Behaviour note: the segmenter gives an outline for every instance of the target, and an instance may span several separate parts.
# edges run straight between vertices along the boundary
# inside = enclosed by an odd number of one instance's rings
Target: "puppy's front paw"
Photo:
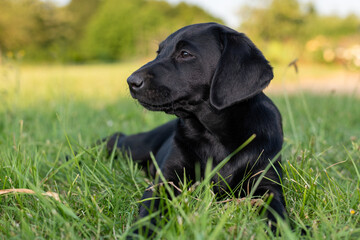
[[[107,141],[106,146],[107,152],[110,153],[118,146],[122,139],[126,137],[126,135],[120,132],[118,132],[114,134],[104,139],[103,138],[103,142]]]

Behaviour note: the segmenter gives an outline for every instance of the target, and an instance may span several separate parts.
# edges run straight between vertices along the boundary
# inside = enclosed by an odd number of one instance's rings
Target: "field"
[[[148,130],[173,118],[168,115],[146,111],[129,97],[125,78],[145,61],[119,64],[72,66],[21,66],[10,64],[0,66],[0,194],[9,189],[31,189],[35,194],[15,192],[0,195],[0,239],[122,239],[129,235],[133,228],[144,223],[136,220],[137,204],[148,183],[139,168],[126,158],[117,159],[104,153],[101,146],[91,147],[96,140],[120,130],[128,134]],[[284,191],[289,217],[288,221],[280,223],[279,229],[281,236],[276,237],[270,232],[257,208],[252,206],[249,199],[218,203],[211,191],[211,183],[206,181],[195,190],[184,187],[182,195],[174,200],[164,200],[169,216],[162,224],[162,230],[157,231],[157,239],[299,239],[302,227],[307,233],[302,239],[360,239],[360,99],[354,95],[328,94],[317,95],[303,92],[289,93],[282,91],[269,91],[270,96],[279,108],[283,117],[285,141],[283,152]],[[274,81],[274,85],[287,81],[296,83],[298,76],[282,75],[281,70],[277,70],[276,76],[283,76]],[[314,73],[309,70],[300,68],[300,76],[305,78],[328,71]],[[42,195],[51,191],[51,196]],[[67,162],[66,155],[71,156]]]

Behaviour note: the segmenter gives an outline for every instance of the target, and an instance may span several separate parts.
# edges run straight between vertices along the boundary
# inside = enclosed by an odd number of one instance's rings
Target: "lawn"
[[[129,97],[125,81],[126,77],[144,62],[137,62],[105,65],[61,66],[19,66],[12,64],[0,66],[0,190],[11,189],[32,189],[36,194],[20,193],[11,193],[0,195],[0,239],[121,239],[127,236],[134,227],[142,225],[142,221],[136,221],[137,204],[148,183],[139,168],[126,158],[117,159],[104,153],[101,146],[92,146],[95,141],[116,131],[122,131],[128,134],[148,130],[173,118],[165,114],[146,111]],[[308,226],[304,239],[360,239],[360,100],[354,97],[331,94],[319,96],[305,93],[289,95],[285,93],[270,96],[279,108],[283,118],[285,141],[282,157],[284,174],[283,185],[291,229],[287,223],[279,223],[280,239],[299,239],[300,229]],[[256,239],[275,238],[266,225],[263,216],[258,214],[258,208],[252,206],[249,200],[218,203],[211,190],[211,183],[206,182],[194,189],[184,185],[181,196],[173,200],[164,200],[164,208],[168,208],[168,218],[162,222],[162,230],[158,231],[157,238],[168,239]],[[59,198],[44,195],[45,191],[58,194]],[[65,155],[72,155],[67,162]]]

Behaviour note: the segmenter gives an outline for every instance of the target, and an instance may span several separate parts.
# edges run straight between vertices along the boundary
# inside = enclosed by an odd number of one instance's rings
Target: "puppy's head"
[[[256,95],[265,88],[273,77],[272,68],[262,54],[246,36],[222,25],[214,23],[205,23],[187,26],[170,35],[167,39],[160,44],[157,57],[133,73],[128,79],[131,95],[145,107],[151,110],[163,111],[180,115],[186,112],[190,113],[203,103],[208,103],[218,111]]]

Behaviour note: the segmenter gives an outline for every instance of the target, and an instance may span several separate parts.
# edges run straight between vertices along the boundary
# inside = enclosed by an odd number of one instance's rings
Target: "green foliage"
[[[301,12],[299,3],[295,0],[273,0],[270,4],[260,8],[254,7],[245,7],[242,11],[242,16],[245,20],[241,26],[248,34],[257,36],[265,40],[275,39],[281,41],[286,40],[294,34],[296,34],[299,30],[299,26],[303,25],[303,17]]]
[[[270,61],[285,64],[297,58],[308,61],[335,63],[341,63],[344,65],[360,67],[360,59],[353,54],[345,59],[343,54],[344,48],[349,52],[355,51],[353,48],[357,49],[358,39],[360,35],[360,19],[354,15],[350,15],[344,18],[337,16],[323,16],[317,13],[315,6],[311,3],[303,4],[296,0],[264,0],[261,5],[244,7],[241,12],[241,16],[243,20],[241,27],[241,31],[245,32],[258,44]]]
[[[106,0],[102,5],[92,20],[87,27],[86,34],[83,44],[83,48],[89,58],[108,60],[115,60],[136,55],[147,55],[151,52],[155,52],[156,44],[172,32],[176,30],[180,27],[193,23],[211,21],[221,21],[212,17],[199,8],[194,6],[189,6],[183,3],[176,6],[173,6],[163,1],[148,1],[144,0],[122,1],[120,5],[118,0]]]
[[[322,16],[317,13],[313,4],[309,3],[306,5],[301,4],[296,0],[270,0],[272,1],[267,1],[259,7],[253,7],[245,6],[241,12],[244,20],[241,27],[246,32],[262,39],[266,41],[270,40],[285,41],[290,39],[304,42],[318,35],[323,35],[336,38],[337,37],[345,36],[351,34],[359,33],[360,19],[353,15],[343,18],[336,16]]]
[[[201,22],[215,21],[221,23],[222,21],[213,17],[200,8],[183,3],[176,5],[170,4],[164,0],[72,0],[67,6],[61,7],[54,5],[51,1],[33,0],[0,0],[0,56],[31,61],[56,61],[75,62],[98,61],[114,61],[142,56],[150,56],[156,49],[158,44],[172,32],[186,25]],[[339,63],[355,69],[360,67],[360,58],[358,52],[359,31],[360,21],[358,17],[351,15],[343,18],[336,16],[320,16],[312,3],[303,4],[297,0],[262,0],[259,4],[242,8],[241,14],[242,24],[240,29],[251,37],[264,52],[271,62],[278,63],[286,63],[298,58],[316,62]]]
[[[29,61],[40,60],[71,61],[80,62],[94,59],[98,60],[112,61],[130,57],[143,56],[155,51],[155,45],[173,31],[185,25],[200,22],[214,21],[221,22],[198,7],[192,6],[182,3],[174,6],[164,1],[148,0],[72,0],[66,7],[58,7],[49,1],[33,0],[0,0],[0,7],[1,11],[0,18],[0,55],[13,55],[20,51]]]
[[[115,0],[109,0],[104,2],[92,21],[91,21],[87,27],[86,39],[83,48],[90,58],[97,58],[113,60],[120,56],[119,55],[133,52],[134,48],[133,44],[134,40],[134,34],[130,23],[134,20],[130,18],[139,6],[140,8],[139,1],[122,1],[122,4]]]
[[[58,58],[62,51],[67,39],[71,33],[69,30],[69,24],[66,13],[49,2],[45,2],[38,0],[18,0],[14,1],[10,0],[0,0],[0,7],[1,11],[0,18],[0,51],[5,53],[10,51],[15,52],[20,51],[34,59],[47,59]]]
[[[72,34],[68,39],[66,52],[63,57],[68,61],[69,60],[77,62],[78,61],[83,61],[84,57],[79,50],[81,46],[80,40],[84,38],[84,32],[85,34],[86,27],[93,16],[97,11],[102,1],[103,0],[73,0],[63,9],[68,13],[69,17],[70,24],[69,28]]]
[[[97,10],[102,1],[103,0],[72,0],[65,8],[69,13],[71,16],[72,24],[72,28],[73,28],[76,35],[76,37],[81,37],[86,25],[91,18]]]

